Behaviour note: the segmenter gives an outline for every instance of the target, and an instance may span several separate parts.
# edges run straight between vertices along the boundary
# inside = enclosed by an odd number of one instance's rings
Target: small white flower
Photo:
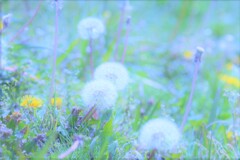
[[[151,150],[156,149],[160,152],[163,153],[167,153],[174,149],[174,147],[176,147],[179,142],[181,135],[179,130],[177,126],[172,122],[166,119],[159,118],[148,121],[144,126],[143,126],[140,132],[139,141],[140,146],[144,149],[147,150]]]
[[[106,62],[97,67],[94,73],[94,78],[97,79],[102,79],[107,80],[114,84],[115,85],[117,90],[121,90],[125,88],[129,81],[128,71],[127,70],[121,63],[113,62]]]
[[[98,110],[103,110],[111,108],[115,103],[117,98],[117,92],[114,86],[110,82],[103,80],[95,80],[90,82],[85,85],[82,91],[82,96],[84,104],[88,107],[91,107],[95,106]]]
[[[81,38],[86,39],[96,39],[102,34],[105,32],[105,28],[101,20],[97,18],[91,17],[87,17],[89,18],[86,18],[80,21],[78,25],[78,31],[80,35]]]

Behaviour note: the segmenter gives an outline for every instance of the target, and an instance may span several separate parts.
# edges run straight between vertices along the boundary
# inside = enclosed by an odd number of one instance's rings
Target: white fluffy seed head
[[[179,142],[181,135],[181,134],[177,126],[172,122],[166,119],[159,118],[148,121],[142,128],[141,127],[139,139],[139,143],[142,148],[146,150],[150,150],[157,149],[159,152],[164,153],[168,153],[176,147]]]
[[[97,79],[102,79],[107,80],[114,84],[115,85],[117,90],[121,90],[125,88],[129,81],[128,71],[127,70],[121,63],[113,62],[106,62],[97,67],[94,73],[94,78]]]
[[[86,18],[80,21],[78,25],[78,31],[80,35],[80,37],[87,40],[91,38],[92,39],[96,39],[105,32],[105,28],[101,20],[97,18],[91,17],[87,17],[89,18]]]
[[[82,98],[85,105],[86,106],[90,108],[91,107],[95,106],[98,110],[102,110],[109,109],[115,104],[117,97],[117,92],[114,86],[110,82],[103,80],[95,80],[90,82],[85,85],[82,91]]]

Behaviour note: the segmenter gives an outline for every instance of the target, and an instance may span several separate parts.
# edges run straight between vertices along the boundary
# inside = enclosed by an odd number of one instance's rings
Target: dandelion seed
[[[33,108],[35,109],[41,107],[43,105],[43,101],[40,99],[29,95],[25,95],[27,96],[22,97],[20,105],[21,106],[28,108]]]
[[[98,67],[97,68],[95,71],[94,76],[95,79],[100,79],[107,80],[114,84],[115,85],[117,90],[121,90],[125,88],[129,81],[128,71],[127,70],[122,64],[115,62],[107,62],[105,63],[104,63]]]
[[[139,142],[139,143],[143,149],[148,150],[153,150],[155,149],[162,153],[168,153],[172,151],[177,145],[179,142],[181,135],[179,130],[177,126],[172,122],[166,119],[158,118],[159,119],[154,119],[149,121],[144,125],[140,131]]]
[[[97,109],[102,110],[108,109],[114,105],[116,101],[117,97],[117,92],[114,86],[109,81],[101,80],[95,80],[90,82],[85,85],[82,91],[82,95],[83,101],[86,106],[90,108],[95,106]]]
[[[96,39],[105,32],[105,28],[101,20],[97,18],[91,17],[87,17],[89,18],[86,18],[80,21],[78,25],[78,30],[81,38],[88,40],[91,39]]]
[[[51,105],[54,106],[56,106],[59,110],[61,108],[63,100],[61,99],[63,98],[57,97],[53,98],[51,100]]]

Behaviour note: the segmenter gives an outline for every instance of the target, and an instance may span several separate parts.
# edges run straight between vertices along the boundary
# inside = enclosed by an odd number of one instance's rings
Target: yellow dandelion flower
[[[227,70],[232,70],[233,66],[233,63],[229,63],[231,62],[228,63],[225,65]]]
[[[63,100],[59,97],[55,97],[57,98],[52,98],[51,100],[51,104],[52,106],[56,106],[59,110],[60,107],[61,109],[62,103]]]
[[[234,136],[234,133],[231,131],[227,131],[226,134],[227,139],[230,141],[232,141],[234,138],[235,135],[237,137],[235,137],[237,141],[239,138],[239,136],[235,134]]]
[[[104,13],[103,11],[103,16],[105,19],[109,19],[111,16],[111,12],[109,11],[105,11]]]
[[[191,59],[193,57],[193,53],[190,51],[185,51],[183,55],[185,59]]]
[[[223,74],[221,75],[220,76],[220,80],[224,82],[229,85],[233,86],[237,88],[240,88],[240,82],[239,78],[233,77],[234,76],[230,76]]]
[[[43,105],[43,101],[39,98],[33,96],[27,95],[23,97],[22,96],[21,103],[20,105],[24,107],[30,108],[34,108],[35,109],[41,107]]]
[[[4,26],[3,22],[1,20],[0,22],[0,31],[2,31]]]

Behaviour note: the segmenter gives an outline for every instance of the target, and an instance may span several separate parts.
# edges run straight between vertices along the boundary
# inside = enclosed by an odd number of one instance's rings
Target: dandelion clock
[[[181,135],[179,130],[177,126],[172,121],[165,119],[157,118],[159,119],[154,119],[149,121],[141,128],[139,138],[139,143],[142,148],[150,151],[155,149],[162,153],[167,153],[174,149],[174,148],[179,142]]]
[[[86,106],[90,108],[93,107],[97,107],[95,108],[99,110],[103,110],[110,109],[113,105],[114,107],[117,97],[117,92],[113,84],[108,81],[102,80],[94,80],[92,81],[87,83],[84,87],[82,91],[82,98],[85,105]]]
[[[102,21],[100,19],[92,17],[87,17],[89,18],[86,18],[80,21],[78,25],[78,31],[80,35],[81,38],[87,40],[92,39],[96,39],[100,37],[105,31],[105,28]]]
[[[96,79],[100,79],[107,80],[114,84],[117,90],[121,90],[125,88],[129,81],[128,71],[127,70],[121,63],[115,62],[107,62],[102,64],[98,67],[97,67],[94,73],[94,78]]]

